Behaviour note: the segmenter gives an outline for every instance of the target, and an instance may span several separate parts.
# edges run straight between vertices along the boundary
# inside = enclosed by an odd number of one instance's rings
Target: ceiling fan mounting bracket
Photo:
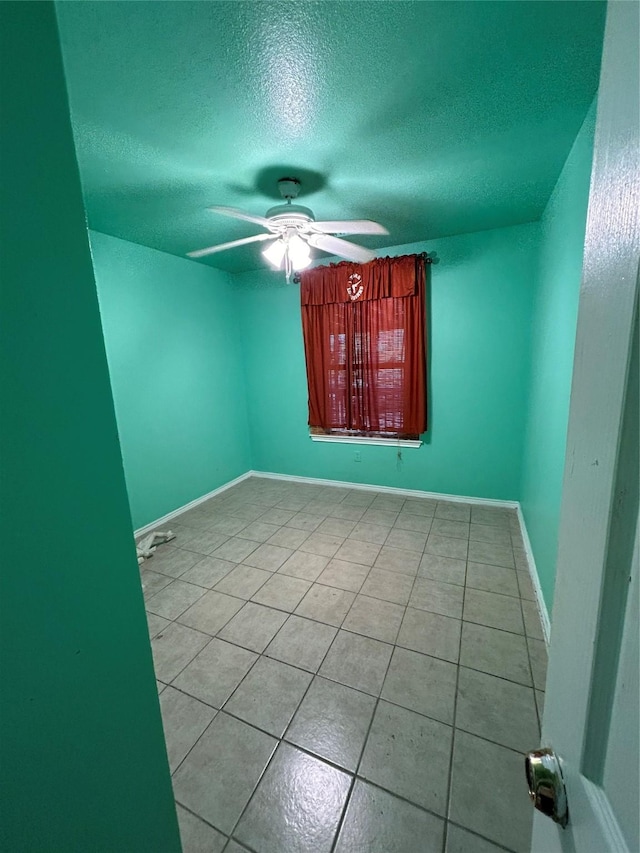
[[[289,200],[297,198],[301,188],[301,182],[296,178],[288,177],[284,177],[278,180],[278,187],[282,198]]]

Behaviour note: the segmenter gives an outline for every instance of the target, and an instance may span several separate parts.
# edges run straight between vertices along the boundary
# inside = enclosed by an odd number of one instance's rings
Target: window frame
[[[400,436],[391,434],[387,435],[380,433],[367,433],[355,431],[343,430],[327,431],[317,427],[309,427],[309,436],[313,442],[321,442],[351,444],[362,444],[416,448],[421,446],[423,442],[419,436]]]

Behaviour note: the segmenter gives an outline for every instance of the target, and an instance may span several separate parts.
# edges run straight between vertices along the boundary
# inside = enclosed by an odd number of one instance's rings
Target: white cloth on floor
[[[152,557],[158,545],[169,541],[175,538],[175,535],[171,530],[165,531],[155,531],[141,539],[136,543],[136,547],[138,562],[140,565],[146,559]]]

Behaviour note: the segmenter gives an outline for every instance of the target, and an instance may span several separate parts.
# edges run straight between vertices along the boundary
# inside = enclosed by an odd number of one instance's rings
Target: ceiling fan
[[[198,258],[236,247],[256,242],[271,241],[262,253],[266,260],[276,269],[284,268],[288,282],[293,271],[303,270],[311,263],[310,246],[361,264],[376,257],[373,251],[336,236],[336,234],[366,234],[385,235],[389,233],[383,226],[370,220],[342,220],[316,221],[310,208],[291,202],[299,195],[301,184],[297,178],[283,178],[278,181],[279,191],[285,202],[269,209],[264,217],[253,215],[231,207],[213,206],[208,210],[224,215],[261,225],[267,232],[187,253],[189,258]]]

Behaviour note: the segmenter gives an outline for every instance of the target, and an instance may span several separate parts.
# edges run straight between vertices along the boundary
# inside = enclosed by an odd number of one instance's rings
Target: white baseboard
[[[505,501],[432,492],[341,481],[250,470],[235,479],[184,505],[156,520],[134,531],[134,535],[138,537],[154,530],[188,510],[193,508],[215,496],[252,477],[285,481],[306,484],[339,487],[384,493],[407,497],[424,498],[499,508],[516,509],[517,513],[530,575],[535,593],[546,643],[549,644],[550,630],[549,616],[542,593],[531,545],[519,501]]]
[[[529,573],[536,598],[536,602],[546,645],[549,647],[551,630],[549,613],[543,595],[531,544],[521,507],[518,503],[517,512]]]
[[[250,471],[250,475],[259,478],[274,479],[313,485],[334,486],[367,491],[373,491],[407,497],[426,498],[501,508],[517,509],[519,505],[517,501],[509,501],[454,495],[425,491],[341,481],[300,476],[257,471]]]
[[[156,520],[134,531],[135,537],[148,533],[156,529],[166,522],[172,520],[186,511],[193,508],[249,478],[253,472],[249,471],[228,482],[208,493],[176,509]]]
[[[155,530],[164,523],[173,519],[185,512],[251,477],[270,479],[316,485],[341,487],[386,493],[407,497],[427,498],[495,507],[500,508],[519,509],[518,501],[505,501],[462,496],[426,491],[405,489],[350,482],[273,473],[250,470],[235,479],[149,523],[133,532],[136,537]]]

